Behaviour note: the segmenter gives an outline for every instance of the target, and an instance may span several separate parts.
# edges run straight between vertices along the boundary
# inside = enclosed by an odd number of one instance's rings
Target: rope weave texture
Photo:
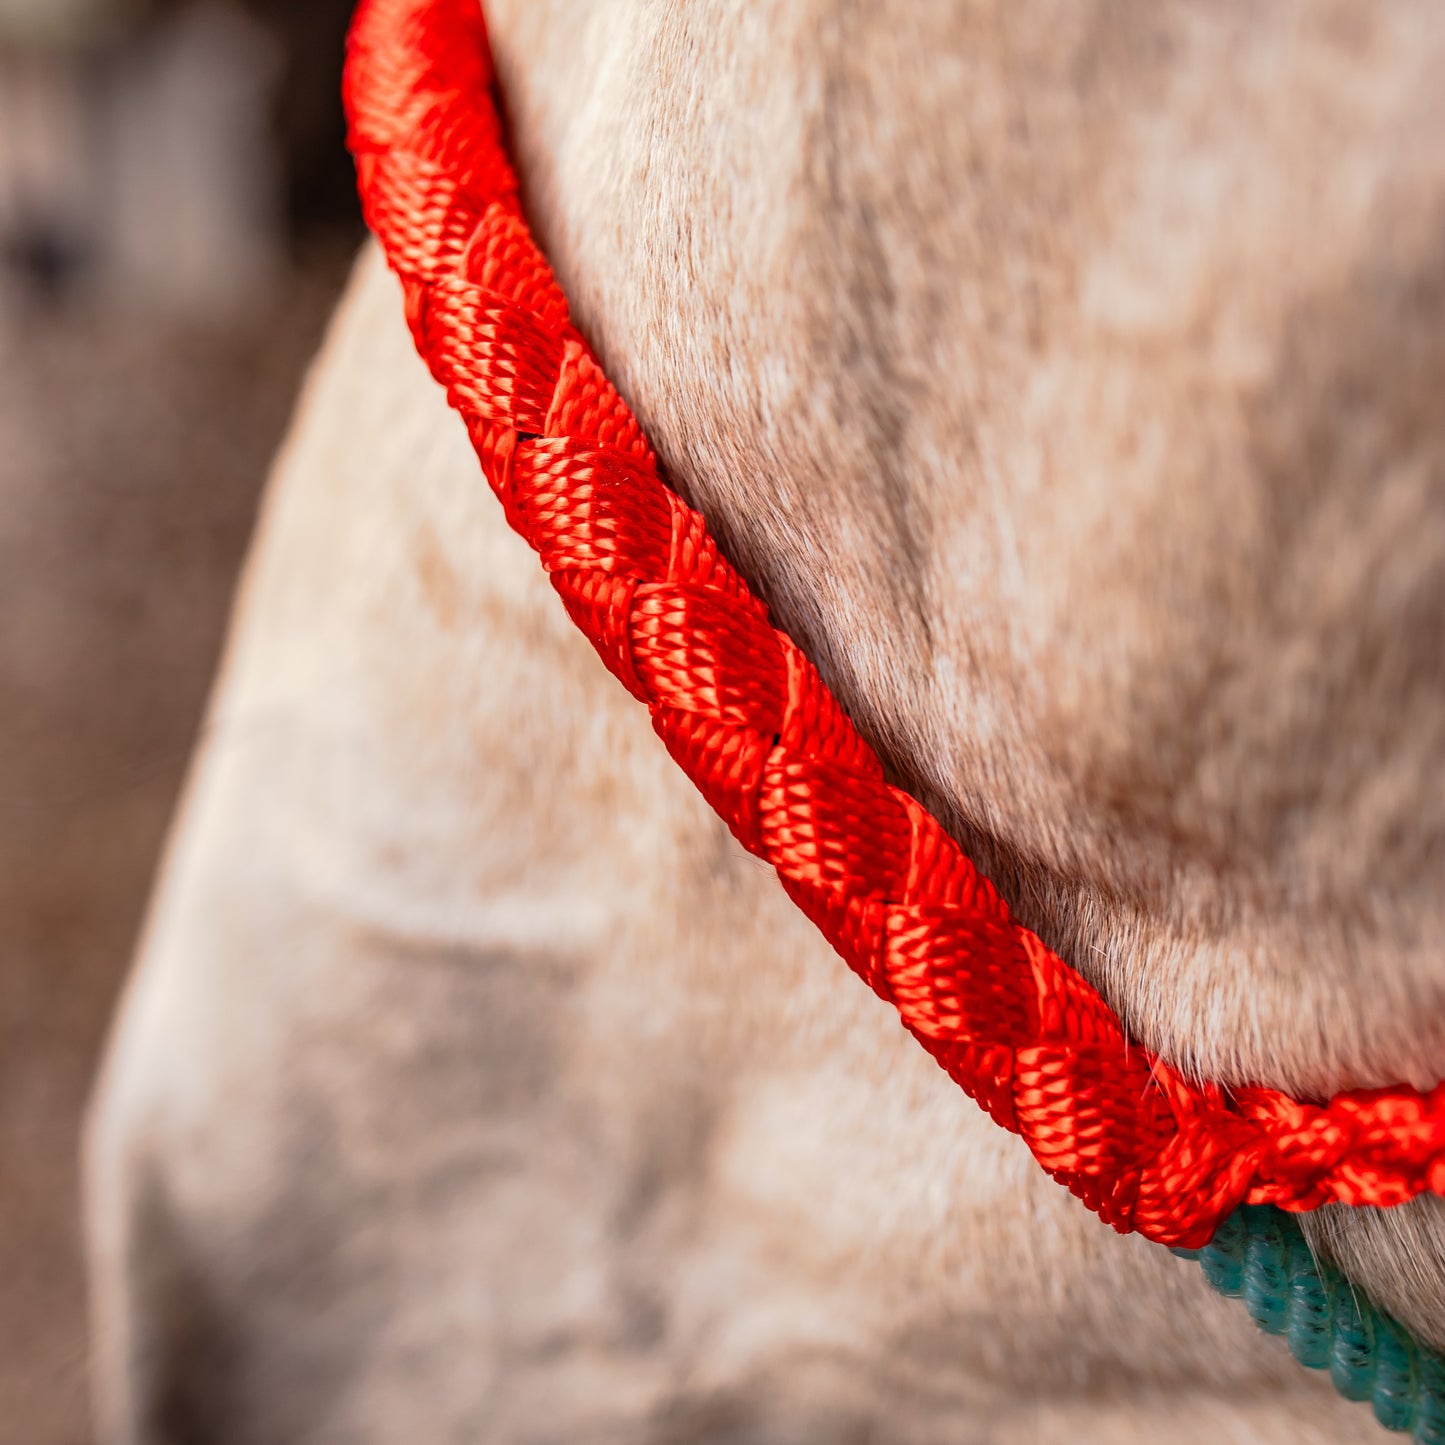
[[[1233,1090],[1190,1080],[1130,1041],[1102,996],[1023,926],[930,814],[884,780],[880,764],[799,648],[769,624],[766,609],[717,550],[703,519],[662,483],[650,444],[569,319],[566,303],[526,226],[504,148],[479,0],[362,0],[353,27],[345,89],[365,215],[402,283],[416,345],[462,418],[510,523],[536,550],[568,612],[624,687],[647,706],[662,742],[745,848],[773,866],[791,897],[945,1071],[1003,1126],[1021,1135],[1043,1168],[1119,1231],[1136,1230],[1163,1244],[1200,1248],[1241,1201],[1305,1210],[1326,1202],[1391,1205],[1427,1189],[1445,1193],[1445,1086],[1349,1092],[1315,1106],[1260,1087]]]
[[[1418,1445],[1445,1445],[1445,1359],[1424,1346],[1356,1289],[1330,1264],[1315,1259],[1295,1217],[1272,1207],[1245,1205],[1221,1224],[1212,1241],[1201,1251],[1175,1251],[1198,1260],[1210,1285],[1221,1294],[1242,1299],[1255,1323],[1265,1332],[1284,1337],[1295,1359],[1308,1368],[1327,1371],[1336,1390],[1350,1400],[1370,1403],[1377,1422],[1390,1431],[1409,1432]]]

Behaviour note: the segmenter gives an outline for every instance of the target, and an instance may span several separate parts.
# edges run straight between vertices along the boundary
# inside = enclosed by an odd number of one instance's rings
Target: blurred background
[[[271,456],[360,238],[338,96],[348,0],[0,0],[0,1437],[27,1445],[73,1445],[88,1439],[85,1328],[77,1181],[78,1130],[90,1079],[144,910],[147,891],[204,706],[234,584]]]

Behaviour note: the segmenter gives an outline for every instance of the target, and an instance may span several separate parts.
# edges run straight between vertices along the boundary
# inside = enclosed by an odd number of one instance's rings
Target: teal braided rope
[[[1334,1266],[1316,1260],[1294,1215],[1272,1206],[1243,1206],[1225,1220],[1208,1246],[1200,1250],[1173,1250],[1179,1256],[1198,1260],[1209,1285],[1227,1297],[1243,1299],[1255,1323],[1268,1334],[1284,1336],[1294,1357],[1307,1368],[1327,1370],[1336,1389],[1351,1401],[1369,1401],[1378,1422],[1388,1430],[1411,1433],[1418,1445],[1445,1445],[1445,1359],[1420,1343],[1355,1289]]]

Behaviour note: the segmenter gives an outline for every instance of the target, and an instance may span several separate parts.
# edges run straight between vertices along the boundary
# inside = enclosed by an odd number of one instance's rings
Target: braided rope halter
[[[1102,996],[1011,914],[997,893],[922,805],[885,781],[881,765],[813,667],[717,549],[704,520],[661,481],[652,447],[569,318],[565,300],[526,226],[503,142],[479,0],[361,0],[352,32],[345,94],[365,216],[401,281],[415,343],[462,418],[509,522],[536,551],[566,609],[620,683],[646,706],[665,746],[745,848],[772,866],[789,895],[947,1073],[1001,1125],[1022,1136],[1041,1166],[1116,1229],[1186,1250],[1201,1250],[1242,1203],[1305,1211],[1323,1204],[1394,1205],[1427,1190],[1445,1194],[1445,1085],[1342,1092],[1323,1104],[1295,1100],[1273,1089],[1194,1082],[1130,1040]]]
[[[525,225],[493,95],[490,54],[478,0],[361,0],[351,35],[345,93],[364,212],[403,288],[412,337],[466,427],[509,522],[534,548],[568,612],[619,682],[648,708],[658,737],[747,850],[773,865],[787,893],[953,1080],[1030,1148],[1042,1167],[1122,1234],[1132,1230],[1199,1259],[1212,1286],[1243,1298],[1260,1328],[1284,1336],[1303,1365],[1328,1369],[1339,1392],[1372,1403],[1379,1422],[1433,1445],[1445,1445],[1445,1365],[1311,1254],[1289,1214],[1325,1204],[1393,1205],[1426,1191],[1445,1194],[1445,1085],[1342,1092],[1323,1105],[1295,1101],[1278,1091],[1194,1082],[1135,1044],[1098,992],[1019,922],[932,815],[885,780],[879,762],[811,665],[718,551],[704,520],[661,482],[652,448],[566,312],[566,301]]]
[[[646,438],[569,320],[565,301],[524,223],[492,96],[489,54],[478,0],[365,0],[355,20],[347,92],[364,209],[405,289],[408,315],[418,347],[464,420],[510,523],[534,547],[570,614],[621,683],[648,707],[661,740],[746,849],[774,866],[786,890],[860,976],[897,1009],[906,1028],[1000,1124],[1022,1135],[1042,1166],[1117,1229],[1181,1247],[1202,1247],[1223,1217],[1244,1201],[1303,1211],[1325,1202],[1394,1205],[1426,1189],[1445,1194],[1445,1086],[1344,1092],[1322,1105],[1294,1101],[1276,1090],[1194,1083],[1126,1037],[1117,1016],[1082,977],[1019,923],[932,815],[884,780],[881,766],[810,664],[718,551],[702,518],[663,484]]]

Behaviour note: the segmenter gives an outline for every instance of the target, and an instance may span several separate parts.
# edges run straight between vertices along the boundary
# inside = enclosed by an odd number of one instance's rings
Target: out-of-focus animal
[[[894,6],[497,0],[487,12],[529,212],[585,327],[667,464],[907,786],[943,816],[1029,923],[1103,988],[1137,1037],[1189,1070],[1308,1092],[1438,1076],[1445,1053],[1442,862],[1445,650],[1445,13],[1435,6],[1112,4]],[[93,1113],[89,1163],[102,1437],[109,1442],[483,1441],[1348,1441],[1373,1428],[1164,1251],[1100,1228],[959,1094],[838,962],[675,772],[636,706],[602,671],[487,493],[463,434],[411,352],[395,284],[364,258],[276,472],[214,704]],[[1441,1207],[1428,1200],[1396,1211],[1320,1217],[1310,1228],[1355,1280],[1435,1344],[1445,1344]]]

